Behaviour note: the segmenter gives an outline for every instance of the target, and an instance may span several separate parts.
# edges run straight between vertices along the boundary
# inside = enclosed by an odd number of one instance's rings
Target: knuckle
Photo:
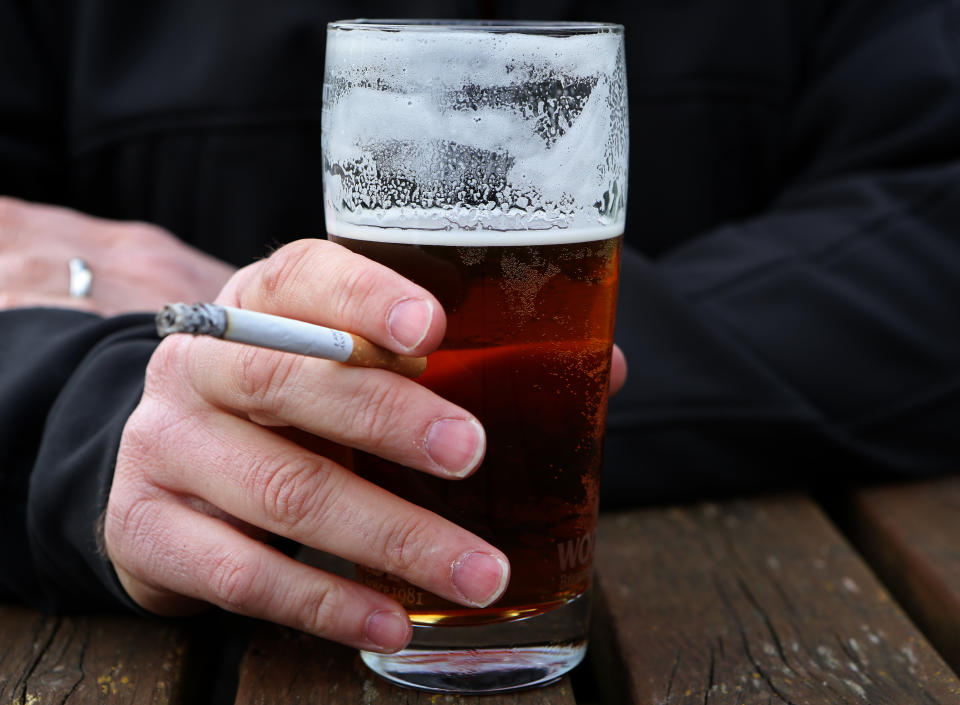
[[[282,304],[293,289],[298,281],[307,262],[314,243],[308,240],[301,240],[286,245],[275,252],[267,259],[263,261],[259,269],[259,283],[262,295],[269,301]]]
[[[436,533],[425,519],[415,514],[402,520],[390,522],[384,526],[380,543],[380,553],[384,561],[383,569],[390,573],[401,575],[409,574],[416,566],[421,565],[427,549],[435,543]]]
[[[236,270],[232,273],[223,287],[218,301],[236,306],[244,307],[244,301],[250,298],[249,293],[252,285],[257,279],[259,270],[263,265],[262,260]]]
[[[198,443],[206,442],[209,432],[209,412],[161,399],[145,397],[127,419],[122,432],[116,460],[115,481],[136,482],[145,490],[158,489],[176,475],[175,468],[179,467],[184,457],[189,457]]]
[[[283,528],[285,534],[306,535],[305,523],[324,515],[340,494],[341,487],[328,467],[325,468],[322,460],[303,457],[268,458],[257,464],[252,472],[251,482],[260,501],[261,506],[270,520]]]
[[[150,248],[160,241],[172,237],[161,227],[143,221],[102,221],[99,228],[99,235],[106,247],[127,247]],[[149,248],[144,252],[137,253],[139,257],[149,253]]]
[[[168,231],[161,227],[150,223],[139,221],[134,221],[127,224],[130,229],[131,237],[138,241],[148,244],[160,241],[173,244],[178,242]]]
[[[175,424],[179,419],[192,418],[207,406],[204,400],[204,387],[209,384],[209,372],[205,372],[204,366],[208,358],[204,353],[211,341],[201,341],[185,335],[173,335],[164,339],[154,351],[147,366],[144,379],[144,391],[138,411],[145,406],[143,423]],[[154,416],[146,414],[147,409],[154,411]],[[205,382],[203,374],[208,375]]]
[[[361,265],[352,262],[346,266],[342,267],[338,273],[337,284],[333,287],[331,303],[334,314],[338,319],[351,319],[350,312],[364,310],[369,301],[373,300],[375,293],[383,289],[384,282],[380,274],[380,270],[370,262],[365,262]]]
[[[250,561],[230,551],[213,560],[209,569],[208,584],[219,603],[232,611],[243,613],[248,611],[262,600],[264,593],[263,582],[260,578],[261,567],[257,559]]]
[[[165,338],[154,351],[147,366],[145,377],[145,391],[149,393],[167,391],[174,387],[170,381],[182,378],[189,367],[191,360],[190,349],[192,341],[189,336],[172,335]]]
[[[66,287],[66,263],[61,259],[54,260],[54,255],[44,251],[38,252],[24,252],[12,253],[3,259],[4,270],[12,273],[7,278],[18,282],[29,290],[43,290],[49,287],[55,289],[61,278]]]
[[[290,388],[288,384],[300,368],[304,359],[300,356],[251,346],[244,346],[239,352],[238,363],[236,370],[236,385],[237,391],[251,408],[269,415],[278,417],[282,416]]]
[[[359,441],[368,445],[380,442],[389,435],[392,427],[398,420],[403,418],[408,407],[402,388],[395,380],[384,375],[371,375],[366,376],[356,390],[351,408],[353,412],[352,418],[347,419],[348,427],[354,429]]]
[[[136,464],[146,458],[150,457],[158,442],[156,417],[148,409],[147,405],[140,405],[129,417],[124,427],[121,437],[121,444],[118,457],[118,464],[123,464],[123,467],[127,467],[126,460],[132,460]]]
[[[108,554],[113,561],[119,562],[132,572],[140,573],[140,559],[153,553],[149,548],[160,533],[158,529],[160,518],[155,502],[149,497],[129,491],[112,491],[104,518],[104,543]]]
[[[342,587],[331,581],[326,581],[318,586],[317,591],[308,602],[306,613],[303,619],[305,631],[319,635],[331,635],[335,633],[339,615],[343,607],[344,597]]]
[[[152,468],[162,464],[167,453],[164,449],[176,447],[181,428],[188,420],[192,429],[195,420],[191,414],[178,414],[163,404],[145,400],[132,412],[123,429],[118,457],[118,470],[131,471],[148,474]]]

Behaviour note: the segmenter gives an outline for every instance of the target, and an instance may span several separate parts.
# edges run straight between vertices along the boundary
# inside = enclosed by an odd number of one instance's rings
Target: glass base
[[[554,610],[524,619],[500,623],[454,627],[414,626],[413,639],[407,648],[392,655],[361,651],[361,659],[374,672],[399,685],[430,691],[478,694],[509,691],[548,684],[566,674],[582,660],[586,651],[589,614],[589,595],[583,594]]]

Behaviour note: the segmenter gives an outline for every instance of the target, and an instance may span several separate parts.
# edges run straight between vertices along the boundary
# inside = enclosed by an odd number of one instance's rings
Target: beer
[[[487,430],[486,459],[469,479],[448,481],[358,453],[355,470],[381,486],[460,525],[507,553],[512,575],[504,595],[490,607],[475,609],[449,603],[393,576],[358,567],[358,580],[394,597],[406,607],[414,624],[410,646],[395,654],[360,653],[365,664],[386,678],[409,686],[454,692],[492,692],[549,682],[576,666],[586,651],[590,583],[619,259],[625,218],[628,127],[622,26],[597,23],[525,23],[353,20],[329,25],[322,121],[324,206],[330,238],[399,272],[434,293],[447,313],[447,333],[419,382],[474,414]]]
[[[358,579],[397,598],[408,610],[414,623],[440,625],[486,623],[534,615],[558,606],[585,592],[589,585],[595,525],[621,238],[556,244],[470,246],[385,243],[332,236],[334,240],[393,269],[431,291],[447,313],[447,332],[439,350],[429,356],[427,370],[419,382],[478,416],[489,438],[487,456],[473,476],[461,481],[444,480],[399,467],[368,455],[359,456],[355,470],[375,483],[474,532],[505,552],[511,563],[511,581],[503,598],[486,609],[465,609],[387,575],[360,567]],[[509,234],[496,233],[491,241],[509,240]]]

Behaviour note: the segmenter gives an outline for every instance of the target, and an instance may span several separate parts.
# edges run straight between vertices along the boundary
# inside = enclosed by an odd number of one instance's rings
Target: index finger
[[[395,352],[407,355],[423,355],[434,350],[444,335],[446,322],[444,312],[435,297],[423,288],[382,265],[329,241],[314,239],[297,241],[280,248],[268,258],[241,270],[224,289],[217,302],[302,320],[355,333]]]

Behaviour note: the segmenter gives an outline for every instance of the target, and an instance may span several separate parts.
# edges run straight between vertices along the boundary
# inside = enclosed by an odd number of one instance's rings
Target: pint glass
[[[328,26],[323,113],[323,180],[327,231],[332,240],[388,266],[434,293],[447,313],[447,333],[439,350],[430,355],[421,383],[478,416],[487,433],[488,447],[482,466],[466,481],[441,480],[361,454],[354,469],[378,484],[465,527],[504,551],[511,562],[511,581],[501,600],[486,608],[470,609],[447,602],[397,578],[358,565],[358,580],[397,598],[409,612],[415,633],[408,648],[392,656],[363,652],[362,658],[375,672],[402,684],[441,691],[490,692],[549,682],[575,666],[584,656],[620,253],[625,214],[628,128],[622,26],[605,24],[348,21]]]

